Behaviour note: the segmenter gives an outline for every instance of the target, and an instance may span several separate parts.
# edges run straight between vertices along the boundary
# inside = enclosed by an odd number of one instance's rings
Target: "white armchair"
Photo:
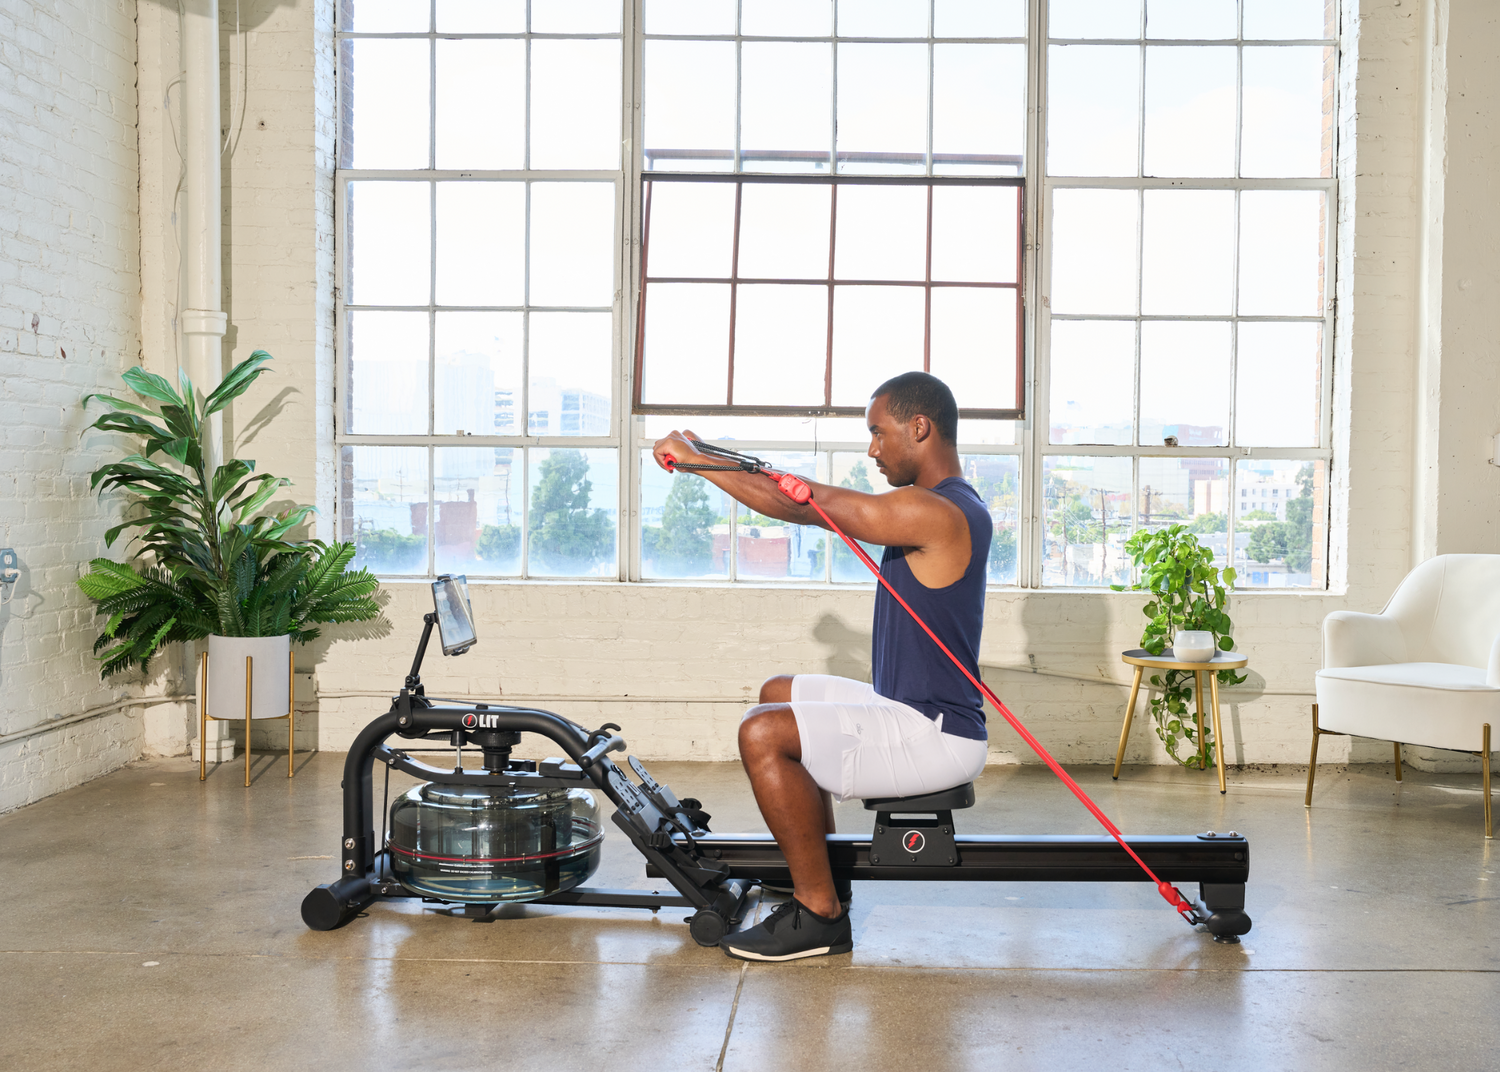
[[[1450,554],[1435,557],[1417,566],[1402,582],[1380,614],[1340,611],[1329,614],[1323,624],[1323,669],[1317,673],[1311,757],[1305,802],[1310,808],[1320,736],[1331,732],[1393,741],[1397,780],[1401,778],[1401,743],[1467,752],[1482,757],[1485,837],[1493,837],[1490,781],[1491,726],[1500,725],[1500,555]]]

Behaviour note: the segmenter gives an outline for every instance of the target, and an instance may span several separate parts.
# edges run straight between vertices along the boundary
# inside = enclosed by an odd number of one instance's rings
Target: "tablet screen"
[[[468,593],[466,575],[442,575],[432,585],[434,604],[441,637],[444,655],[459,654],[471,647],[477,640]]]

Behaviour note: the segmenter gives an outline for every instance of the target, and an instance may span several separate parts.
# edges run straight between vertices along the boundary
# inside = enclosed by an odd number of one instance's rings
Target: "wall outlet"
[[[17,553],[12,548],[2,548],[0,552],[0,582],[7,584],[13,583],[19,579],[20,574]]]

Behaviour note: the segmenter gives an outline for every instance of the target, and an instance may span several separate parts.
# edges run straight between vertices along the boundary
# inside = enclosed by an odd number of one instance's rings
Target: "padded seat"
[[[1486,668],[1451,663],[1405,662],[1399,663],[1323,669],[1316,674],[1316,690],[1319,707],[1319,723],[1322,730],[1461,751],[1474,752],[1480,744],[1477,728],[1485,722],[1500,726],[1500,688],[1489,682]]]
[[[868,798],[864,800],[864,809],[878,812],[917,813],[949,811],[971,807],[975,802],[974,785],[970,782],[939,792],[917,796],[882,798]]]

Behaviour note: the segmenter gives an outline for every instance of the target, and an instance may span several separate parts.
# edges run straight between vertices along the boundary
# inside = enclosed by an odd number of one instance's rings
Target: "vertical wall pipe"
[[[184,78],[183,109],[183,147],[185,170],[183,245],[184,307],[180,315],[184,342],[184,366],[200,392],[206,395],[221,382],[227,316],[222,310],[222,245],[219,14],[216,0],[184,0],[182,51]],[[219,464],[224,455],[221,417],[214,417],[209,437],[211,468]]]

